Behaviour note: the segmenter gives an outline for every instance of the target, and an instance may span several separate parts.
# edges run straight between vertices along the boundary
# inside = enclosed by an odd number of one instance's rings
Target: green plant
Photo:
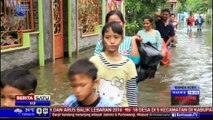
[[[211,13],[207,13],[206,16],[206,17],[205,19],[206,23],[210,24],[212,20],[212,14]]]
[[[156,12],[160,9],[164,7],[164,6],[167,2],[167,0],[125,0],[125,4],[126,16],[126,35],[134,35],[138,32],[137,31],[143,28],[142,19],[144,16],[149,15],[153,16],[155,12]]]

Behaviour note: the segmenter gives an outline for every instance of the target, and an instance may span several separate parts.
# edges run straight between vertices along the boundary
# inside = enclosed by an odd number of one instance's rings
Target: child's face
[[[112,30],[112,28],[108,28],[103,37],[104,42],[105,50],[109,52],[114,52],[118,51],[119,46],[121,43],[123,39],[123,36],[117,33],[114,33]]]
[[[170,20],[174,21],[175,20],[175,16],[173,15],[171,15],[170,18]]]
[[[5,86],[2,90],[1,88],[1,107],[15,107],[15,96],[18,95],[23,95],[22,91],[18,89],[11,86],[7,86],[9,85]]]
[[[92,93],[93,95],[93,90],[96,86],[98,83],[97,81],[99,80],[93,81],[89,76],[80,74],[76,74],[78,75],[74,75],[71,80],[71,87],[72,91],[77,98],[79,102],[80,100],[83,103],[90,103],[90,102],[94,100],[92,99],[91,98]]]

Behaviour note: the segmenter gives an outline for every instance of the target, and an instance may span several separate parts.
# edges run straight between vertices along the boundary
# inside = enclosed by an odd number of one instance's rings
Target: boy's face
[[[89,103],[94,100],[91,99],[91,97],[92,93],[93,95],[93,90],[98,84],[98,80],[93,81],[91,77],[87,76],[88,75],[76,74],[78,75],[74,75],[71,80],[71,87],[72,91],[77,98],[78,100],[79,101],[83,103]]]
[[[18,89],[11,86],[7,86],[9,85],[5,86],[2,90],[1,88],[1,107],[15,107],[15,96],[18,95],[23,95],[22,91]]]
[[[110,52],[114,52],[118,50],[119,46],[122,42],[123,38],[123,36],[117,33],[114,33],[112,30],[112,28],[108,28],[103,37],[104,44],[106,51]]]

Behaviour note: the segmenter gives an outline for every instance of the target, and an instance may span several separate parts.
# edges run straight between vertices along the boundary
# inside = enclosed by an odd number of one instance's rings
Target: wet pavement
[[[171,59],[171,63],[169,65],[161,66],[157,72],[155,79],[149,79],[139,83],[138,104],[140,106],[171,106],[170,87],[174,84],[179,84],[183,85],[190,84],[196,84],[200,86],[200,106],[212,106],[212,32],[211,28],[205,28],[202,32],[198,32],[194,26],[192,33],[187,33],[186,27],[181,26],[178,30],[178,43],[177,47],[172,49]],[[63,59],[58,59],[55,64],[49,63],[46,64],[45,67],[37,67],[30,70],[37,76],[38,80],[38,85],[36,94],[50,94],[51,98],[52,106],[61,106],[64,100],[71,94],[71,90],[69,86],[69,82],[67,78],[67,71],[70,64],[68,59],[67,58]],[[89,57],[93,55],[93,49],[84,52],[78,57]]]

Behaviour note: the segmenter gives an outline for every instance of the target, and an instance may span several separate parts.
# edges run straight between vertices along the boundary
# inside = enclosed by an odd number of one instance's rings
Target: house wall
[[[27,66],[25,67],[29,68],[33,66],[38,65],[38,34],[35,34],[30,36],[30,41],[31,47],[26,49],[24,49],[17,51],[13,51],[5,53],[1,53],[1,71],[3,71],[15,68],[21,66]]]
[[[85,37],[82,37],[81,28],[76,28],[77,23],[76,22],[76,13],[77,7],[76,2],[72,2],[72,51],[75,52],[76,50],[76,46],[78,41],[78,50],[86,49],[91,47],[95,46],[98,40],[100,40],[99,34],[93,35],[89,35]],[[78,32],[76,32],[77,30]],[[78,37],[77,34],[78,33]],[[77,38],[79,39],[76,39]]]
[[[38,26],[39,22],[38,17],[38,2],[37,0],[33,0],[33,5],[34,27],[34,31],[32,32],[30,32],[30,47],[25,48],[17,50],[10,51],[1,53],[1,71],[4,71],[18,67],[23,66],[27,68],[30,68],[34,66],[38,66],[39,56],[39,52],[38,48],[39,48],[38,44],[39,40]],[[52,56],[52,31],[51,10],[51,6],[50,8],[51,2],[48,0],[43,0],[43,8],[45,8],[43,12],[44,22],[43,21],[44,27],[44,37],[45,55],[45,59],[46,61],[51,60]]]
[[[49,0],[42,0],[43,4],[43,16],[44,20],[43,18],[44,22],[43,20],[44,36],[44,44],[45,56],[45,60],[49,60],[52,59],[53,50],[52,49],[52,34],[53,36],[52,31],[52,14],[51,1]]]

